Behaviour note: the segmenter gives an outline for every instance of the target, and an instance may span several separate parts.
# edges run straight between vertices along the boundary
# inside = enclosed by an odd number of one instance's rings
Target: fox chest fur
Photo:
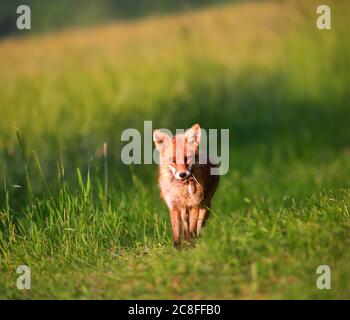
[[[161,195],[169,208],[176,207],[196,207],[206,205],[208,205],[208,200],[210,200],[210,196],[213,192],[218,182],[218,176],[210,175],[210,165],[198,165],[193,168],[191,177],[184,182],[178,181],[169,169],[160,167],[159,174],[159,183]]]

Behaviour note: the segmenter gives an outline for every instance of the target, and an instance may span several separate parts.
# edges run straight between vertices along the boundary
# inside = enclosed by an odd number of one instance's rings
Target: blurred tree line
[[[61,29],[69,26],[90,25],[115,19],[122,19],[135,18],[155,14],[161,14],[173,11],[182,11],[191,9],[206,5],[216,4],[219,2],[227,2],[230,0],[21,0],[0,0],[0,37],[17,33],[16,22],[18,16],[16,13],[17,6],[22,5],[29,5],[31,9],[31,23],[32,31],[39,32]]]

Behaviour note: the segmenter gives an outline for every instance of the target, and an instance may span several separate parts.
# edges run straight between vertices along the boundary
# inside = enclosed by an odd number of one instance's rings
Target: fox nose
[[[180,178],[185,178],[186,176],[186,172],[180,172],[179,174]]]

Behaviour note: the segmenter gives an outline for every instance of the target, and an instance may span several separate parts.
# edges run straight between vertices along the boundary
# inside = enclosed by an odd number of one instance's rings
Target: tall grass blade
[[[25,146],[18,129],[15,128],[16,133],[17,137],[20,147],[22,153],[22,157],[24,162],[24,167],[25,171],[26,181],[28,193],[27,192],[28,200],[31,204],[33,200],[33,192],[29,174],[28,165],[26,157]]]

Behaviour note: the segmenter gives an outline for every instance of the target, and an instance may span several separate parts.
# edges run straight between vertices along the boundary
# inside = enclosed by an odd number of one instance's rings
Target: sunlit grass
[[[201,10],[191,13],[98,27],[2,41],[0,45],[0,173],[2,181],[0,201],[0,298],[343,298],[349,298],[350,289],[349,262],[350,159],[349,94],[350,47],[344,39],[349,26],[345,16],[345,5],[338,2],[333,7],[333,31],[318,31],[315,27],[315,2],[278,1],[250,2]],[[120,163],[120,132],[129,127],[143,129],[143,120],[153,120],[153,127],[186,128],[198,122],[205,128],[230,128],[230,172],[224,176],[214,200],[213,215],[196,247],[178,252],[172,248],[167,210],[160,200],[156,186],[156,167],[147,165],[128,167]],[[32,272],[32,290],[25,292],[16,289],[16,267],[21,264],[30,265]],[[332,291],[321,291],[316,288],[316,267],[327,263],[332,269]],[[108,143],[107,162],[103,150],[103,143]]]

